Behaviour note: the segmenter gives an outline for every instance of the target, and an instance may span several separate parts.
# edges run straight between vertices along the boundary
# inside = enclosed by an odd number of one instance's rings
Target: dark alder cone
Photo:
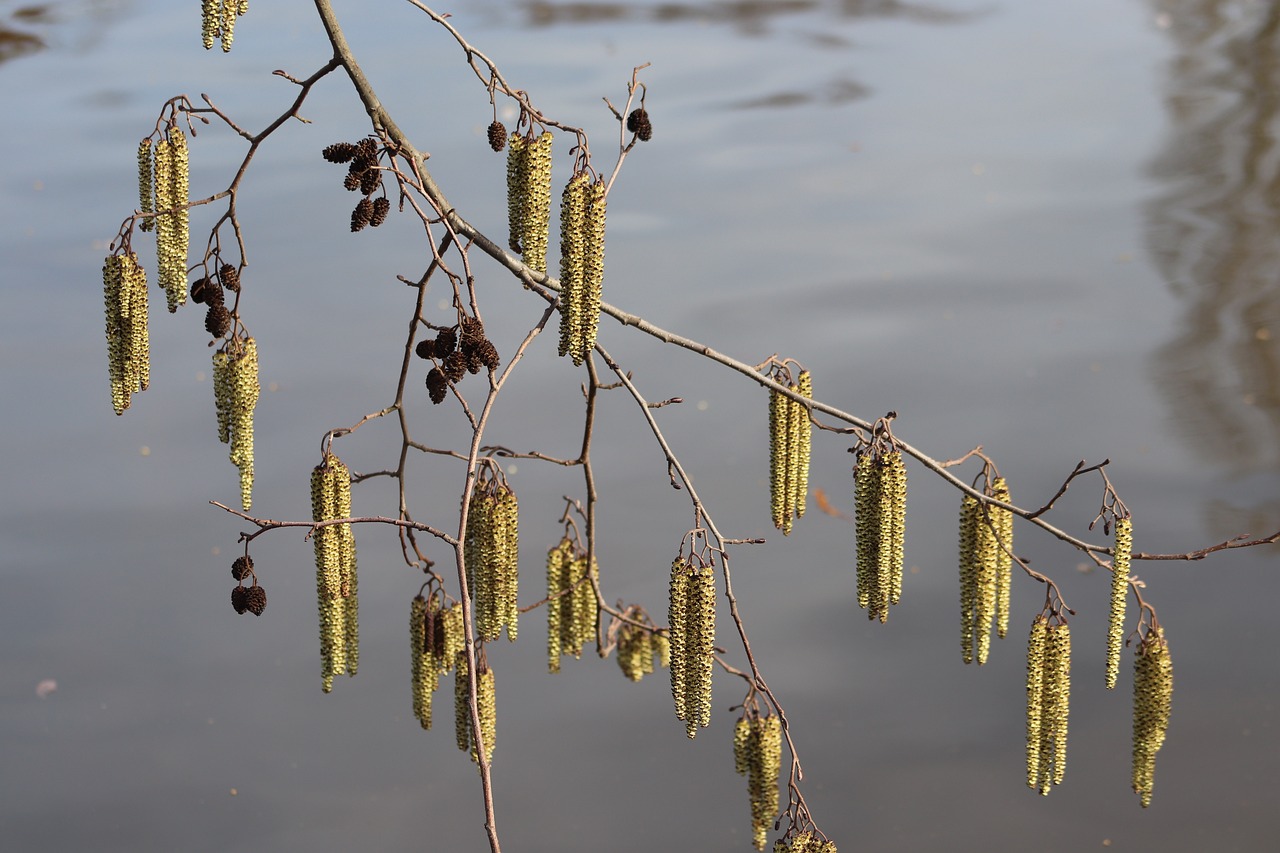
[[[204,304],[213,287],[210,278],[203,277],[192,283],[190,292],[191,300],[197,304]]]
[[[360,173],[349,173],[345,176],[343,184],[345,190],[354,191],[360,187]]]
[[[500,366],[500,358],[495,346],[488,339],[481,342],[476,351],[481,361],[488,369],[495,370]]]
[[[648,114],[645,109],[640,108],[632,111],[628,117],[627,122],[627,126],[628,130],[636,134],[641,141],[649,141],[652,136],[652,128]]]
[[[231,315],[222,303],[209,305],[205,320],[205,328],[210,335],[215,338],[224,338],[230,330],[231,324]]]
[[[370,222],[373,212],[373,202],[368,198],[363,198],[357,204],[353,210],[351,217],[351,231],[356,232],[360,231]]]
[[[444,357],[442,364],[442,369],[445,376],[449,381],[456,383],[462,379],[466,371],[466,357],[461,351],[455,351]]]
[[[358,155],[371,160],[376,159],[377,149],[377,142],[371,137],[363,137],[356,146],[358,151]]]
[[[435,341],[431,339],[425,339],[418,342],[415,348],[415,354],[420,358],[424,359],[429,359],[433,357],[435,353]]]
[[[488,126],[488,141],[491,148],[494,152],[500,152],[505,148],[507,133],[506,129],[502,122],[496,120]]]
[[[232,571],[233,577],[237,580],[241,580],[250,574],[253,567],[253,561],[250,555],[245,555],[238,558],[233,562]]]
[[[355,157],[357,152],[357,146],[351,143],[343,142],[339,142],[330,145],[323,149],[322,154],[325,160],[334,163],[344,163],[349,161]]]
[[[432,368],[428,373],[426,379],[426,384],[430,398],[433,404],[438,404],[442,402],[447,394],[448,382],[443,373],[439,368]]]
[[[266,596],[264,588],[256,585],[246,589],[246,608],[256,616],[261,615],[265,608],[266,604]]]
[[[452,328],[447,328],[439,331],[435,340],[435,356],[442,358],[454,350],[457,344],[457,332]]]
[[[383,196],[373,200],[373,211],[370,222],[373,227],[379,226],[385,221],[390,210],[390,200]]]
[[[468,372],[474,375],[479,373],[484,364],[479,355],[478,348],[474,347],[469,347],[465,354],[467,367]]]
[[[460,328],[460,339],[462,347],[466,349],[476,345],[485,339],[483,322],[477,318],[466,317],[461,321]]]
[[[374,168],[369,168],[360,175],[359,189],[365,196],[372,195],[382,184],[382,172]]]
[[[248,606],[247,589],[238,585],[232,592],[232,604],[237,614],[243,614],[246,610]]]
[[[240,293],[240,283],[239,272],[237,268],[230,264],[223,264],[220,268],[218,274],[222,286],[226,289],[236,293]]]

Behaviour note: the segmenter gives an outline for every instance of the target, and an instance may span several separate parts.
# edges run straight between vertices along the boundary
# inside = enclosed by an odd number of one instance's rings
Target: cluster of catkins
[[[1156,754],[1164,743],[1170,718],[1173,683],[1172,663],[1167,642],[1162,628],[1148,626],[1136,651],[1134,679],[1132,785],[1134,792],[1140,795],[1142,805],[1145,809],[1150,803],[1153,790]]]
[[[677,718],[686,721],[686,733],[689,738],[695,738],[698,728],[710,725],[716,613],[715,565],[690,557],[680,556],[673,562],[670,586],[669,612],[671,684]]]
[[[667,637],[658,631],[641,607],[633,606],[623,613],[629,621],[620,622],[617,629],[616,652],[617,662],[624,675],[630,680],[638,682],[647,674],[653,674],[658,666],[670,666],[670,645]]]
[[[771,390],[769,404],[770,466],[771,507],[774,526],[789,536],[794,518],[802,517],[805,513],[810,463],[812,425],[807,407],[776,390]],[[773,378],[801,396],[812,398],[813,391],[810,372],[801,370],[795,383],[788,382],[789,376],[784,370],[774,374]]]
[[[382,171],[378,166],[378,145],[372,137],[365,137],[357,143],[340,142],[329,145],[321,151],[324,159],[333,163],[350,163],[349,168],[343,184],[344,188],[353,192],[358,190],[363,196],[352,211],[350,227],[352,232],[360,231],[367,225],[378,227],[384,222],[390,210],[390,200],[384,195],[373,197],[383,186]]]
[[[147,283],[145,270],[138,263],[136,253],[107,255],[103,268],[103,276],[109,375],[113,408],[119,416],[130,406],[132,394],[148,389],[149,381],[149,348]]]
[[[260,616],[266,607],[266,597],[265,590],[259,584],[254,568],[252,557],[246,554],[233,561],[232,570],[233,578],[239,582],[232,592],[232,605],[237,614],[242,614],[247,611]],[[247,588],[243,584],[245,579],[251,579],[251,585]]]
[[[411,680],[414,714],[423,729],[430,729],[432,724],[432,700],[434,692],[438,687],[440,677],[452,669],[459,654],[465,650],[465,639],[462,608],[458,606],[445,607],[443,593],[437,590],[426,597],[420,594],[412,600],[410,634],[411,642]]]
[[[1069,626],[1058,613],[1052,622],[1042,613],[1033,620],[1028,642],[1026,688],[1027,704],[1026,749],[1027,785],[1046,796],[1053,786],[1062,783],[1065,773],[1070,693],[1071,641]]]
[[[513,133],[509,139],[507,165],[509,244],[511,250],[521,255],[526,265],[539,272],[546,272],[546,257],[549,238],[553,134],[545,131],[536,137]]]
[[[239,468],[242,506],[247,512],[251,507],[254,476],[254,410],[260,394],[256,340],[252,337],[233,336],[211,357],[219,440],[230,445],[230,461]]]
[[[216,40],[220,40],[222,50],[226,53],[230,51],[234,37],[235,18],[247,14],[249,4],[248,0],[202,0],[202,43],[206,50],[212,48]]]
[[[596,634],[599,617],[599,609],[592,580],[598,577],[598,568],[593,559],[589,564],[587,554],[578,542],[566,536],[547,553],[547,571],[548,667],[551,673],[560,672],[560,658],[568,654],[580,659],[585,644]]]
[[[753,844],[757,850],[765,849],[769,829],[778,811],[778,787],[782,750],[782,719],[776,715],[761,717],[753,713],[745,715],[736,722],[733,738],[735,770],[738,774],[747,776],[753,833]]]
[[[497,639],[504,625],[510,642],[516,640],[518,631],[518,505],[515,493],[509,486],[495,478],[479,478],[476,483],[469,503],[464,542],[464,551],[469,589],[474,603],[476,636],[483,640]]]
[[[883,622],[887,620],[889,606],[899,602],[902,589],[904,530],[907,484],[906,472],[901,452],[890,439],[877,439],[858,448],[854,473],[855,483],[856,561],[858,605],[868,611],[868,617]]]
[[[966,493],[962,500],[959,527],[959,573],[962,622],[961,633],[962,655],[965,663],[985,664],[989,656],[991,627],[994,620],[998,637],[1005,638],[1008,629],[1011,580],[1013,520],[1009,510],[985,503]],[[1008,504],[1011,495],[1003,477],[997,477],[984,487],[985,495]]]
[[[824,838],[820,838],[812,832],[805,831],[793,834],[788,838],[780,839],[774,843],[773,853],[838,853],[835,843]]]
[[[606,187],[603,181],[593,180],[587,171],[575,173],[562,192],[561,215],[561,283],[560,310],[561,314],[559,354],[569,356],[575,365],[580,365],[595,346],[599,321],[604,270],[605,227],[607,207]]]
[[[486,763],[491,763],[496,739],[496,702],[493,670],[488,667],[486,657],[482,653],[477,656],[476,682],[477,686],[477,708],[480,724],[480,738],[483,742]],[[457,746],[461,750],[470,752],[472,760],[478,763],[477,740],[471,724],[469,705],[469,681],[467,656],[464,650],[458,653],[455,660],[455,730]]]
[[[439,404],[445,399],[450,384],[457,384],[467,373],[476,374],[482,369],[496,370],[501,362],[495,346],[486,337],[482,321],[478,318],[464,316],[457,326],[440,329],[434,339],[425,339],[416,343],[415,352],[420,358],[432,361],[435,365],[426,375],[426,385],[432,404]]]
[[[168,310],[172,314],[186,299],[186,281],[189,238],[189,153],[185,134],[176,126],[169,126],[166,134],[153,145],[149,136],[139,143],[138,157],[140,209],[145,214],[155,214],[142,222],[142,231],[156,231],[158,284],[166,292]]]
[[[206,331],[214,338],[224,338],[232,329],[232,316],[226,306],[224,289],[238,294],[240,290],[240,279],[239,270],[231,264],[223,263],[212,276],[205,276],[192,283],[190,294],[193,302],[207,305],[205,324]]]
[[[322,690],[331,692],[334,676],[341,674],[356,675],[359,659],[357,572],[355,542],[351,524],[347,522],[316,527],[313,531],[322,663]],[[312,520],[317,523],[351,517],[351,480],[349,468],[334,454],[329,451],[311,473]]]
[[[1114,520],[1114,548],[1107,644],[1106,675],[1106,689],[1113,689],[1118,679],[1119,666],[1123,641],[1123,630],[1128,590],[1130,559],[1132,551],[1132,517],[1122,516]]]

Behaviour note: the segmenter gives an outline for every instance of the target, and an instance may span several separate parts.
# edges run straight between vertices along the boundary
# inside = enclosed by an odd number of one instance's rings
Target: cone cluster
[[[456,606],[445,607],[442,593],[436,591],[428,598],[420,594],[412,600],[410,634],[411,642],[411,682],[414,714],[423,729],[430,729],[432,724],[432,700],[440,678],[453,667],[458,656],[465,649],[465,637],[461,607]]]
[[[480,739],[483,743],[486,763],[491,763],[496,739],[496,704],[493,674],[482,654],[478,659],[476,680],[477,690],[477,707],[480,723]],[[455,660],[455,732],[458,749],[470,752],[472,760],[478,763],[477,742],[472,728],[469,707],[468,665],[466,652],[457,653]]]
[[[1113,689],[1117,683],[1122,647],[1131,553],[1132,549],[1132,520],[1128,516],[1115,519],[1114,534],[1115,538],[1112,570],[1107,646],[1106,675],[1106,689]]]
[[[562,194],[561,217],[561,287],[560,308],[561,316],[559,354],[569,356],[575,365],[580,365],[595,346],[599,321],[603,282],[606,209],[605,184],[591,180],[587,172],[579,172],[570,179]]]
[[[546,272],[546,258],[549,239],[553,134],[545,131],[535,138],[513,132],[508,142],[507,177],[509,233],[509,246],[516,254],[521,254],[526,265],[539,272]],[[489,132],[491,147],[493,131],[492,125]]]
[[[669,598],[670,664],[671,684],[677,718],[686,721],[686,733],[689,738],[695,738],[698,728],[710,724],[714,657],[716,592],[714,566],[693,558],[681,556],[673,562]]]
[[[548,669],[553,673],[560,672],[561,657],[567,655],[580,658],[585,643],[595,636],[599,617],[599,608],[591,578],[598,578],[598,568],[592,560],[589,578],[587,552],[575,541],[565,537],[548,552],[547,563]]]
[[[322,152],[323,159],[333,163],[348,163],[349,167],[342,186],[350,192],[359,191],[363,196],[352,210],[349,229],[354,233],[368,226],[378,227],[386,220],[391,208],[390,200],[384,195],[374,198],[374,194],[383,189],[383,171],[378,165],[379,151],[377,141],[371,137],[364,137],[358,143],[338,142],[325,147]]]
[[[187,300],[186,280],[189,239],[189,153],[185,134],[177,126],[170,126],[166,136],[155,143],[153,177],[158,284],[166,292],[168,311],[172,313]],[[139,156],[140,185],[146,167],[140,145]]]
[[[145,270],[138,264],[136,253],[107,255],[103,268],[103,276],[109,375],[113,409],[119,416],[131,405],[131,394],[148,389],[149,381],[148,295]]]
[[[809,411],[804,405],[775,390],[770,390],[769,408],[771,509],[774,526],[787,535],[791,532],[793,518],[802,517],[805,512],[809,471],[812,429]],[[805,397],[812,397],[812,381],[809,371],[800,371],[796,382],[788,385],[789,389]],[[785,371],[772,376],[776,381],[785,382],[787,378]]]
[[[782,744],[781,718],[775,715],[762,717],[752,714],[738,719],[734,733],[734,752],[735,772],[748,777],[748,791],[752,817],[753,843],[757,850],[763,850],[767,843],[767,834],[778,811],[778,785],[781,766]]]
[[[654,673],[657,666],[669,666],[670,658],[669,642],[665,636],[657,632],[641,608],[633,607],[626,612],[627,617],[642,622],[649,627],[643,627],[627,622],[621,623],[617,636],[616,659],[624,675],[630,680],[637,682],[645,675]]]
[[[233,43],[235,22],[236,17],[246,15],[249,5],[248,0],[202,0],[202,42],[205,49],[211,49],[216,41],[220,41],[223,52],[229,52]]]
[[[645,142],[650,141],[652,137],[652,127],[649,115],[645,109],[641,108],[636,108],[628,115],[626,126],[629,131],[635,134],[640,141]]]
[[[1027,726],[1026,739],[1027,785],[1045,795],[1063,780],[1065,772],[1070,690],[1071,643],[1069,627],[1063,620],[1052,623],[1041,613],[1033,622],[1028,641],[1026,689],[1027,699]]]
[[[868,611],[868,618],[883,622],[887,620],[889,606],[899,603],[902,587],[907,476],[901,453],[893,444],[878,440],[859,448],[854,473],[858,605]]]
[[[232,326],[232,316],[226,306],[224,289],[236,293],[240,292],[240,281],[238,268],[225,262],[210,276],[201,277],[191,284],[190,295],[192,302],[207,305],[205,324],[206,331],[214,338],[222,338],[230,333]]]
[[[510,641],[516,640],[518,628],[518,506],[515,494],[508,485],[493,478],[480,478],[477,482],[469,504],[464,551],[469,587],[474,604],[476,636],[483,640],[496,640],[504,626]]]
[[[325,693],[331,692],[334,675],[356,675],[359,660],[357,567],[354,535],[349,523],[323,525],[313,530],[322,663],[322,687]],[[311,481],[312,519],[316,523],[351,517],[350,471],[335,454],[326,453],[321,463],[312,470]]]
[[[1162,628],[1149,627],[1136,650],[1134,681],[1132,785],[1134,792],[1139,794],[1143,808],[1149,807],[1153,790],[1156,754],[1164,743],[1170,718],[1173,683],[1172,665],[1168,645]]]
[[[835,843],[829,840],[823,840],[813,833],[805,831],[794,835],[787,839],[780,839],[775,842],[773,853],[838,853]]]
[[[439,404],[445,399],[450,383],[457,383],[468,373],[477,375],[482,369],[495,370],[500,366],[500,358],[495,346],[485,335],[483,323],[479,318],[464,315],[456,327],[441,328],[434,339],[423,339],[415,345],[415,354],[420,358],[433,361],[436,365],[426,375],[426,385],[432,404]]]
[[[998,638],[1004,638],[1008,632],[1012,566],[1013,515],[1009,510],[987,504],[966,493],[962,500],[959,525],[959,570],[962,625],[961,630],[962,655],[965,663],[985,664],[989,655],[992,626],[994,622]],[[1006,481],[998,476],[983,488],[985,495],[1008,504],[1010,495]]]
[[[239,469],[242,506],[247,512],[251,507],[254,476],[254,410],[260,395],[256,341],[251,337],[241,338],[237,336],[230,339],[212,357],[212,371],[219,437],[221,442],[230,444],[229,460]]]

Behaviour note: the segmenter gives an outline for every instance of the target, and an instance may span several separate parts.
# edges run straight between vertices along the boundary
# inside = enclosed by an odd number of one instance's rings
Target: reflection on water
[[[1162,0],[1156,5],[1174,45],[1165,104],[1172,127],[1165,147],[1150,168],[1163,186],[1159,196],[1147,205],[1150,250],[1156,265],[1183,306],[1181,328],[1154,356],[1154,374],[1171,410],[1175,430],[1203,456],[1239,474],[1280,464],[1280,256],[1280,146],[1275,138],[1280,109],[1280,3],[1239,3],[1232,0]]]
[[[6,10],[0,13],[0,63],[40,50],[45,46],[44,42],[39,36],[32,32],[33,26],[47,22],[49,13],[48,7],[27,5],[10,12]]]

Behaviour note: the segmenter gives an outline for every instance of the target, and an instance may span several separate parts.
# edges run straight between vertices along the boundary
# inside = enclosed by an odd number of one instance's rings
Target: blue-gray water
[[[620,104],[633,66],[644,63],[655,139],[631,155],[610,199],[607,300],[749,362],[780,352],[811,368],[818,396],[868,419],[896,409],[898,436],[942,459],[983,444],[1026,505],[1044,502],[1078,460],[1112,458],[1111,479],[1133,511],[1138,550],[1177,552],[1280,528],[1276,147],[1276,5],[1256,2],[814,3],[455,4],[453,22],[547,112],[588,129],[601,160],[616,134],[601,95]],[[204,93],[254,132],[283,110],[296,91],[272,69],[306,77],[329,55],[310,3],[252,3],[230,55],[200,50],[194,3],[64,1],[38,7],[0,1],[0,29],[36,35],[43,49],[2,51],[0,389],[6,402],[0,528],[0,848],[7,850],[231,851],[480,849],[484,844],[477,777],[450,734],[447,690],[438,727],[424,734],[410,715],[405,621],[417,583],[387,529],[360,529],[362,672],[321,695],[310,544],[288,530],[259,538],[252,552],[271,602],[262,618],[235,615],[228,603],[239,522],[206,503],[237,499],[236,473],[216,439],[201,312],[152,310],[153,385],[121,419],[110,412],[99,271],[108,241],[135,203],[134,150],[168,96]],[[1023,633],[1044,595],[1035,583],[1015,583],[1013,631],[982,669],[961,664],[956,635],[955,492],[911,466],[906,592],[886,625],[870,624],[855,606],[851,528],[812,508],[786,542],[768,526],[764,395],[751,383],[605,321],[600,337],[650,399],[685,398],[658,416],[724,533],[772,540],[734,553],[735,588],[765,676],[790,713],[814,818],[843,850],[1260,850],[1275,842],[1280,674],[1268,632],[1279,587],[1274,548],[1219,554],[1204,562],[1136,563],[1172,642],[1177,682],[1172,724],[1148,811],[1129,789],[1128,659],[1116,694],[1101,689],[1107,586],[1070,548],[1020,525],[1017,549],[1060,583],[1076,611],[1070,759],[1065,783],[1044,799],[1023,786]],[[253,162],[241,203],[250,259],[243,310],[261,346],[265,392],[257,413],[258,513],[303,519],[322,434],[390,403],[410,299],[394,275],[420,275],[426,252],[403,216],[377,231],[348,234],[349,195],[319,149],[368,131],[348,84],[333,74]],[[661,676],[631,685],[611,660],[568,661],[559,677],[545,674],[541,615],[524,618],[521,642],[489,651],[498,680],[497,815],[506,850],[749,850],[749,807],[728,746],[738,686],[718,678],[713,726],[688,742]],[[430,160],[449,198],[477,225],[502,232],[504,163],[482,141],[490,107],[455,46],[406,4],[337,3],[374,86]],[[668,566],[692,516],[628,398],[606,395],[596,445],[604,592],[663,613]],[[565,457],[577,450],[580,378],[542,337],[498,405],[491,441]],[[581,495],[579,475],[521,460],[511,477],[521,499],[526,602],[536,591],[563,494]],[[505,354],[542,309],[489,262],[477,264],[487,322]],[[193,142],[193,196],[225,187],[244,143],[217,125]],[[457,463],[415,461],[414,517],[446,524],[460,484]],[[812,483],[848,510],[852,493],[846,440],[818,434]],[[357,470],[393,467],[399,443],[391,425],[372,424],[339,447]],[[416,437],[439,445],[461,436],[455,412],[429,407],[419,384],[411,406]],[[1081,536],[1102,495],[1094,480],[1076,484],[1050,519]],[[383,479],[356,491],[357,512],[395,514],[394,490]],[[196,236],[221,209],[215,204],[192,215]]]

